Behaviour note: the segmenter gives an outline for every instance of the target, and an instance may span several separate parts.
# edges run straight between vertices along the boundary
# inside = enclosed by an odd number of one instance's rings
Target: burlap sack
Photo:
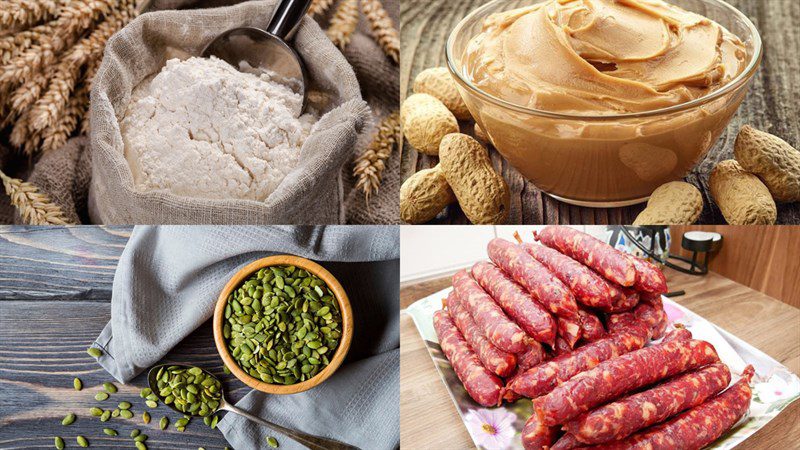
[[[264,202],[237,199],[217,200],[180,197],[167,192],[143,191],[136,189],[124,152],[119,123],[126,110],[132,90],[142,80],[162,67],[172,47],[197,55],[210,40],[227,29],[244,26],[266,27],[277,0],[262,0],[229,7],[203,10],[163,11],[143,14],[110,39],[92,90],[91,112],[92,180],[89,195],[89,210],[92,222],[110,224],[133,223],[143,224],[192,223],[217,224],[278,223],[295,224],[344,222],[344,204],[341,168],[352,156],[353,149],[369,127],[370,112],[360,93],[358,83],[351,67],[312,19],[304,18],[293,44],[306,63],[310,78],[310,87],[332,96],[333,101],[302,148],[300,164]]]

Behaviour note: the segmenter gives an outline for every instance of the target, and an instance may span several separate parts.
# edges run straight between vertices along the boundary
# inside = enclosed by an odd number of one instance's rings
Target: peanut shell
[[[401,107],[401,121],[403,133],[410,144],[420,152],[431,155],[438,155],[440,142],[445,135],[459,131],[459,126],[455,117],[441,101],[428,94],[413,94],[404,101]]]
[[[777,202],[795,202],[800,201],[800,152],[778,137],[746,125],[740,131],[736,141],[734,151],[736,159],[744,169],[755,174],[761,179]]]
[[[749,225],[753,224],[770,225],[775,223],[777,219],[777,210],[776,205],[768,189],[760,179],[753,174],[744,170],[739,163],[734,160],[720,161],[712,171],[709,179],[710,191],[725,219],[730,225]]]

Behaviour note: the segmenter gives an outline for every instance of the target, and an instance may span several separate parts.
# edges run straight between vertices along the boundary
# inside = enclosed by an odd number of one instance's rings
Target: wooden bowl
[[[247,385],[262,392],[273,394],[291,394],[306,391],[323,382],[335,372],[343,361],[350,347],[353,330],[353,323],[352,310],[347,296],[343,288],[336,278],[328,271],[317,263],[301,257],[290,255],[276,255],[254,261],[242,268],[230,279],[221,292],[215,307],[213,322],[214,339],[217,349],[225,364],[236,377]],[[244,282],[247,278],[262,268],[281,265],[293,265],[303,269],[317,276],[324,281],[333,293],[339,307],[342,320],[342,335],[338,346],[329,364],[315,376],[305,381],[291,385],[273,384],[267,383],[253,377],[243,370],[229,352],[223,335],[224,313],[228,296]]]

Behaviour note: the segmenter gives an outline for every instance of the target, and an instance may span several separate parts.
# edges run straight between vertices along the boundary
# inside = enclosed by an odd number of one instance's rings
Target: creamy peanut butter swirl
[[[531,6],[495,14],[484,20],[482,33],[473,38],[466,49],[464,63],[466,74],[478,88],[494,96],[518,105],[540,110],[576,114],[611,114],[649,111],[684,103],[718,90],[740,74],[745,68],[747,56],[742,41],[716,22],[659,0],[551,0]]]

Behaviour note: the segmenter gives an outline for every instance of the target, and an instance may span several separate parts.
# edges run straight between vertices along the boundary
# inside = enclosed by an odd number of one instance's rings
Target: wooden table
[[[708,175],[717,162],[732,158],[732,149],[738,131],[743,124],[748,124],[777,135],[796,146],[800,146],[800,106],[797,89],[800,84],[800,31],[796,24],[800,21],[800,3],[796,0],[728,0],[752,20],[760,31],[765,47],[765,54],[762,65],[749,94],[731,124],[704,161],[687,176],[686,180],[696,185],[703,193],[705,208],[698,223],[721,224],[726,223],[708,192]],[[410,95],[414,77],[425,68],[445,65],[444,46],[451,30],[468,13],[489,0],[402,0],[401,5],[401,99]],[[491,154],[493,162],[507,181],[511,192],[511,210],[508,223],[519,224],[561,223],[566,224],[630,224],[645,206],[639,205],[623,208],[597,209],[571,206],[553,199],[544,194],[522,176],[492,149]],[[437,158],[419,154],[406,143],[403,154],[403,180],[416,171],[436,165]],[[778,222],[782,224],[800,224],[800,202],[789,205],[780,205]],[[469,223],[457,205],[451,205],[433,223]]]
[[[147,443],[150,449],[223,449],[227,444],[221,433],[204,425],[202,420],[194,419],[182,434],[171,425],[182,416],[162,405],[155,409],[147,408],[139,396],[139,390],[147,385],[145,372],[126,385],[117,382],[85,352],[110,319],[110,304],[113,276],[121,253],[130,235],[131,227],[0,227],[0,449],[53,448],[54,435],[63,437],[69,448],[76,448],[75,435],[88,437],[92,448],[133,448],[130,431],[136,427],[149,436]],[[223,374],[222,362],[216,351],[209,320],[170,352],[161,362],[197,364],[221,377],[229,399],[236,402],[251,390],[232,376]],[[107,410],[123,400],[133,403],[134,419],[114,418],[104,424],[87,412],[93,405]],[[105,381],[114,381],[120,391],[101,404],[93,398]],[[61,420],[69,412],[74,412],[79,418],[72,426],[61,426]],[[157,427],[162,416],[170,417],[170,425],[165,432]],[[73,377],[80,377],[85,387],[79,393],[73,389]],[[147,409],[154,419],[148,426],[142,422],[142,413]],[[119,437],[106,436],[102,430],[105,426],[119,431]]]
[[[706,277],[693,277],[668,269],[665,273],[672,291],[685,290],[687,294],[673,299],[719,326],[758,348],[786,366],[795,373],[800,373],[800,310],[711,272]],[[473,448],[472,442],[438,374],[419,334],[410,316],[401,313],[401,448],[445,448],[450,449]],[[800,442],[800,401],[796,401],[739,447],[751,450],[788,449]],[[401,286],[401,310],[415,301],[450,285],[449,277]]]

